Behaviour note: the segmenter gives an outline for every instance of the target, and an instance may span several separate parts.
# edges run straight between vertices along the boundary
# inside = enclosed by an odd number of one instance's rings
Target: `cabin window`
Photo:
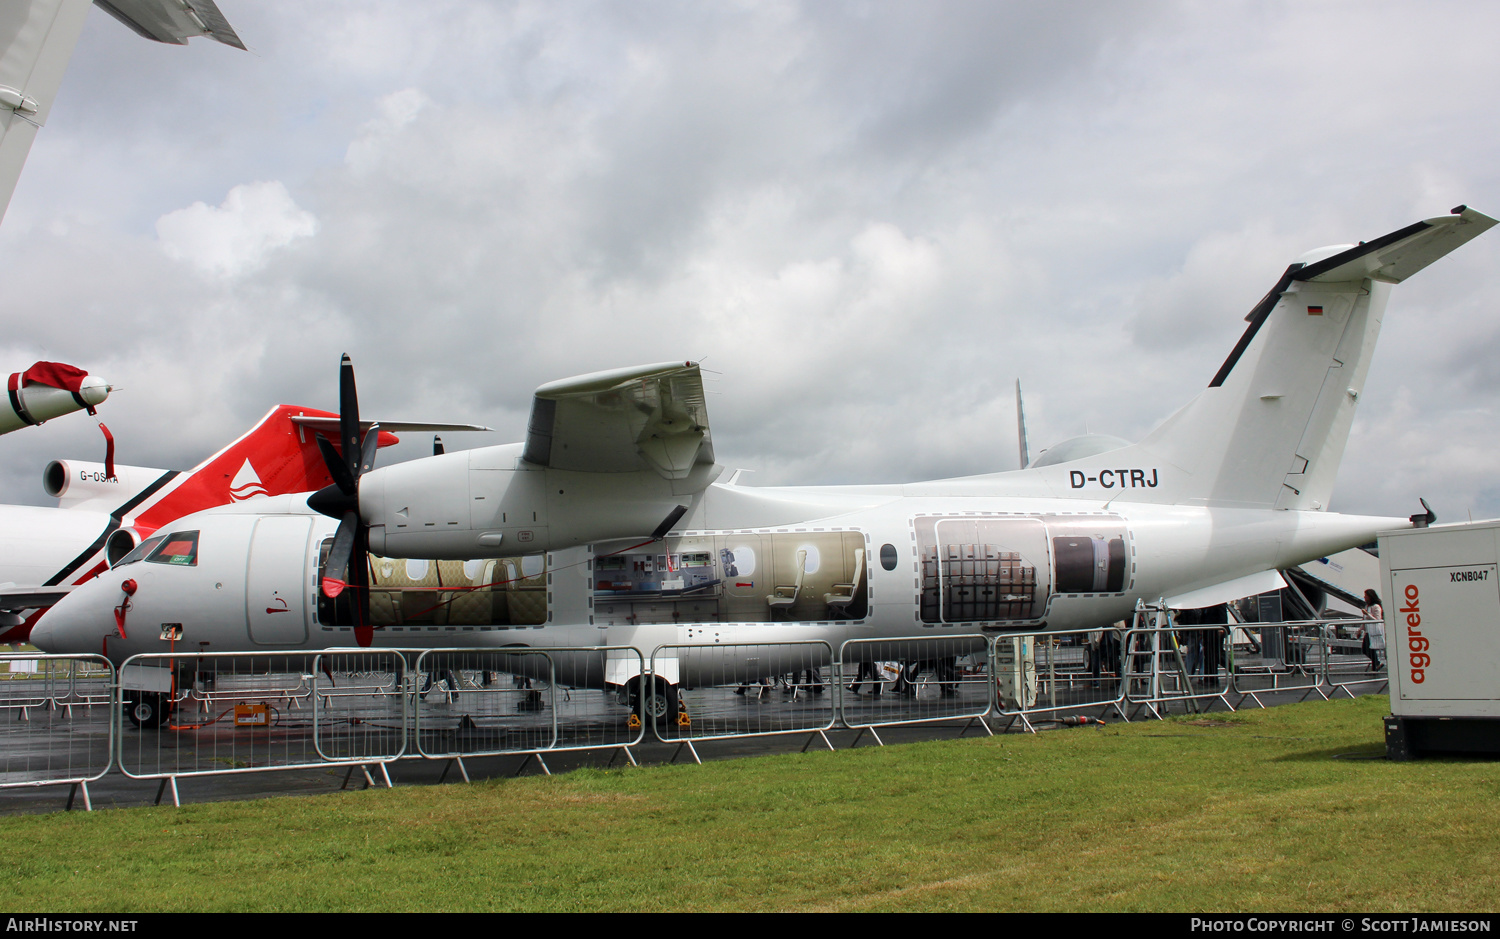
[[[152,553],[146,557],[146,562],[183,566],[196,566],[199,531],[175,532],[166,536]]]
[[[884,570],[889,571],[895,570],[898,560],[897,550],[894,545],[889,543],[882,546],[880,550],[880,561]]]

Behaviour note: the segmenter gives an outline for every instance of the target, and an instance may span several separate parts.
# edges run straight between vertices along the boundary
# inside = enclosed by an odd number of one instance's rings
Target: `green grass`
[[[1223,715],[894,747],[616,770],[304,798],[0,819],[8,861],[0,904],[13,911],[294,910],[869,910],[1475,911],[1500,906],[1500,839],[1496,825],[1500,764],[1476,760],[1383,761],[1381,731],[1385,697]]]

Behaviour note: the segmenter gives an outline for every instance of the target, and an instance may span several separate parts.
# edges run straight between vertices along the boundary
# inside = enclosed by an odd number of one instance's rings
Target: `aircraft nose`
[[[29,637],[29,641],[44,653],[55,653],[54,648],[56,644],[56,637],[52,628],[51,610],[49,608],[33,625]]]
[[[111,609],[105,603],[105,594],[95,588],[97,584],[92,583],[81,586],[46,611],[33,626],[29,641],[47,654],[85,654],[101,652],[101,638],[107,634],[107,625],[112,619]]]

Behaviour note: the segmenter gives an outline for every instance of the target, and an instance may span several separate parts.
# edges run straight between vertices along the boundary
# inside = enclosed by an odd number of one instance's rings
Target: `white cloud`
[[[164,215],[156,221],[156,231],[163,251],[169,258],[190,263],[210,275],[233,278],[259,269],[272,251],[317,233],[318,223],[313,214],[298,207],[281,181],[265,181],[234,186],[220,206],[212,207],[200,202]]]

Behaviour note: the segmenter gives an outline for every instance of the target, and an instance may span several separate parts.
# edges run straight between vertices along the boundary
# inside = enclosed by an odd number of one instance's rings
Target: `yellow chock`
[[[679,712],[677,716],[677,726],[682,727],[691,727],[691,719],[689,713],[684,709]]]
[[[628,717],[627,727],[632,730],[639,729],[642,725],[639,716],[633,712]]]

